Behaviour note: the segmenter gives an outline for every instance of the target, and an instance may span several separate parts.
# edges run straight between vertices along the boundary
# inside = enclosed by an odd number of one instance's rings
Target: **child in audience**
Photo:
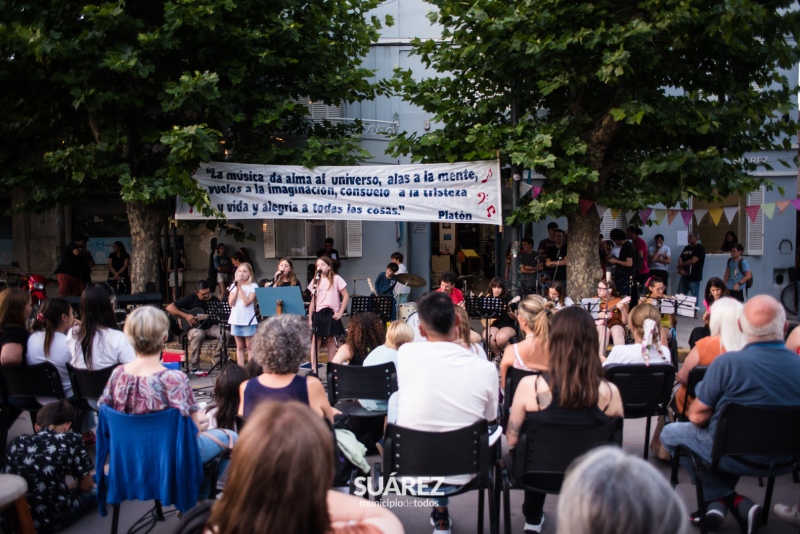
[[[217,406],[206,409],[206,414],[209,418],[208,429],[221,428],[236,431],[236,418],[239,402],[239,386],[248,379],[247,371],[239,365],[226,365],[217,377],[214,384],[214,398]]]

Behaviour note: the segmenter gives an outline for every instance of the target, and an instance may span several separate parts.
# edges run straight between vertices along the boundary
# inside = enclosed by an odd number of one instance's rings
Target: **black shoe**
[[[724,504],[718,501],[715,501],[708,503],[704,521],[707,529],[712,531],[720,529],[724,523],[728,510]],[[690,521],[693,525],[700,526],[701,517],[698,511],[690,515]]]

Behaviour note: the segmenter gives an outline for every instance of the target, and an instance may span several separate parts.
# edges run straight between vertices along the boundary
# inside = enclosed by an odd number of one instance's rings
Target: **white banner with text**
[[[446,164],[328,166],[311,169],[299,166],[257,165],[217,162],[204,163],[193,177],[208,192],[211,206],[230,219],[303,219],[425,222],[465,222],[502,225],[499,160]],[[175,219],[206,219],[203,215],[178,198]]]

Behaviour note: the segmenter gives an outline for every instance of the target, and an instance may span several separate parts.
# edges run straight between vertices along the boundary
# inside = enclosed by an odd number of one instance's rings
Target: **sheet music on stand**
[[[231,313],[231,308],[227,301],[208,301],[207,304],[210,319],[218,320],[222,324],[226,324]]]
[[[697,297],[685,295],[675,295],[672,299],[676,302],[677,310],[677,315],[687,317],[695,318],[697,309]]]
[[[676,314],[677,310],[677,301],[671,298],[667,297],[665,298],[653,299],[649,299],[649,302],[655,306],[659,311],[663,315],[672,315]]]
[[[596,297],[594,298],[582,298],[579,305],[589,312],[593,319],[598,319],[598,313],[600,310],[600,305],[601,299]]]
[[[369,296],[354,296],[351,300],[351,308],[350,313],[351,317],[364,312],[371,312],[379,315],[384,322],[390,322],[393,308],[393,297],[388,295],[371,295]]]
[[[505,299],[498,297],[475,297],[469,296],[465,298],[465,308],[470,318],[481,318],[481,319],[502,317],[503,312],[507,311],[508,304]]]

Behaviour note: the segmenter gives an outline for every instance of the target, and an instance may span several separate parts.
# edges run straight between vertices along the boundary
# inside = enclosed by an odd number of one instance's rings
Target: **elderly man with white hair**
[[[707,462],[711,462],[712,447],[718,418],[723,406],[729,403],[745,404],[751,406],[775,406],[800,407],[800,358],[785,348],[783,340],[787,327],[785,313],[781,305],[771,296],[759,295],[750,299],[744,306],[739,321],[740,328],[747,337],[748,343],[742,350],[728,352],[718,357],[709,367],[704,379],[696,388],[696,399],[689,408],[688,416],[691,422],[668,424],[660,435],[663,445],[672,455],[678,444],[687,447]],[[727,457],[722,459],[718,470],[703,476],[703,493],[708,504],[705,520],[710,530],[721,526],[729,508],[748,533],[756,532],[761,523],[761,506],[734,491],[740,475],[751,474],[745,466]],[[686,456],[681,456],[681,462],[694,478],[695,474],[691,462]],[[693,514],[692,521],[699,522],[700,518]]]

